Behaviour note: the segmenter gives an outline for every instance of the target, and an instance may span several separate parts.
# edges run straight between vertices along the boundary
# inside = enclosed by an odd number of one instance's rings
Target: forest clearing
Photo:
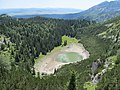
[[[55,71],[56,70],[60,68],[62,66],[66,64],[75,63],[85,59],[89,58],[90,55],[88,51],[86,50],[85,49],[83,45],[79,43],[73,43],[77,41],[73,40],[73,38],[69,39],[71,38],[67,39],[69,43],[69,44],[65,46],[55,47],[60,49],[54,51],[54,50],[50,53],[37,62],[34,67],[35,67],[35,71],[38,72],[46,74],[53,74]],[[67,36],[64,36],[64,38],[68,38]],[[72,41],[71,43],[69,42]],[[62,39],[64,40],[66,39]]]

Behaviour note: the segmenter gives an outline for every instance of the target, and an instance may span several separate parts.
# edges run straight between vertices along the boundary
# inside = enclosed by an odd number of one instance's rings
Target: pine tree
[[[12,48],[11,53],[11,55],[14,55],[14,52]]]
[[[5,44],[7,44],[5,37],[3,41]]]
[[[7,47],[10,48],[10,42],[8,42]]]
[[[4,50],[5,49],[5,45],[3,44],[1,44],[1,50]]]
[[[33,75],[35,75],[35,70],[33,66],[32,76]]]
[[[64,41],[64,46],[68,45],[67,44],[67,40]]]
[[[20,60],[19,59],[19,55],[17,53],[15,57],[15,62],[19,62]]]
[[[76,90],[76,84],[75,81],[76,83],[75,73],[73,72],[69,83],[68,90]]]

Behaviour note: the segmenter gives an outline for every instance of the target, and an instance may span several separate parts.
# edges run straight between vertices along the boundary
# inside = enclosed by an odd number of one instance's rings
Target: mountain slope
[[[106,73],[102,76],[101,75],[101,79],[97,86],[97,89],[95,90],[119,90],[120,88],[120,71],[119,73],[120,69],[120,17],[117,17],[108,21],[104,24],[107,28],[106,30],[98,35],[99,37],[104,39],[105,40],[107,39],[111,41],[111,43],[110,48],[108,53],[108,57],[106,59],[108,63],[109,61],[109,66]]]
[[[117,16],[120,15],[120,1],[112,1],[110,2],[106,1],[89,9],[80,13],[79,14],[79,18],[91,19],[97,21],[104,21]]]
[[[18,19],[12,18],[6,15],[1,15],[0,18],[0,31],[1,37],[6,36],[4,41],[2,38],[1,42],[5,45],[5,48],[1,50],[1,54],[7,54],[7,50],[11,53],[11,57],[9,58],[13,58],[13,60],[10,65],[12,65],[11,66],[10,70],[6,68],[2,62],[3,60],[0,59],[0,89],[2,90],[6,90],[10,89],[13,90],[18,89],[23,90],[21,89],[30,90],[67,90],[70,83],[73,81],[74,85],[75,88],[76,86],[76,90],[86,90],[86,89],[88,85],[88,90],[90,89],[91,84],[95,84],[92,81],[98,74],[99,73],[104,70],[106,63],[110,63],[104,73],[105,74],[98,77],[98,83],[96,88],[99,90],[119,90],[120,82],[119,84],[120,80],[119,77],[120,73],[118,69],[120,69],[120,34],[120,17],[115,18],[101,24],[88,21],[84,20],[65,20],[49,19],[38,17],[26,19]],[[35,77],[35,72],[33,66],[35,62],[34,60],[40,56],[41,57],[42,57],[41,52],[44,56],[48,52],[49,52],[54,48],[60,45],[61,45],[61,38],[64,34],[65,35],[79,39],[80,39],[80,43],[82,43],[86,49],[90,52],[90,58],[82,61],[81,62],[73,63],[66,65],[57,70],[54,74],[50,75],[40,75],[38,72]],[[92,66],[93,62],[98,63],[98,66],[94,72],[92,74]],[[7,38],[8,39],[14,44],[9,46],[7,41],[6,43]],[[70,78],[74,78],[74,80],[72,79]],[[75,89],[70,89],[73,90]]]

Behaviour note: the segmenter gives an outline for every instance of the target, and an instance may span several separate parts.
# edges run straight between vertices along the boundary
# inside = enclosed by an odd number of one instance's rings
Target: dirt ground
[[[83,45],[81,44],[75,45],[77,44],[72,44],[68,45],[64,48],[63,49],[58,51],[54,53],[49,55],[50,56],[47,56],[41,60],[37,63],[36,63],[34,67],[36,72],[40,72],[41,75],[42,73],[49,74],[53,74],[55,70],[56,68],[56,70],[62,66],[63,65],[68,64],[70,63],[64,63],[56,61],[57,56],[60,54],[67,52],[75,52],[80,54],[83,58],[83,60],[89,58],[90,55],[88,51],[86,50],[85,49]]]

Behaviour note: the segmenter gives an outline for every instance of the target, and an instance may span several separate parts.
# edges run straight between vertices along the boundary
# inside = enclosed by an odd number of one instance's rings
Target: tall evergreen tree
[[[76,82],[75,73],[73,72],[69,83],[68,90],[76,90]]]
[[[68,45],[67,44],[67,40],[64,41],[64,46]]]
[[[4,50],[5,49],[5,45],[3,44],[1,44],[1,50]]]

